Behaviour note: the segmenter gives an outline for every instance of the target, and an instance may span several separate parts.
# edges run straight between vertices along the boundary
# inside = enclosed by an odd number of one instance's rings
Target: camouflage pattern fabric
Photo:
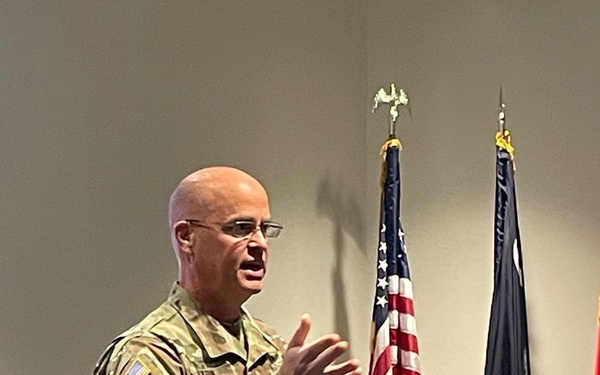
[[[176,283],[173,287],[168,300],[151,313],[138,324],[117,337],[104,352],[94,370],[93,375],[145,375],[149,374],[188,375],[253,374],[258,375],[275,373],[281,365],[286,344],[273,330],[259,320],[254,318],[243,308],[241,320],[245,344],[228,331],[216,320],[204,312],[198,302]]]

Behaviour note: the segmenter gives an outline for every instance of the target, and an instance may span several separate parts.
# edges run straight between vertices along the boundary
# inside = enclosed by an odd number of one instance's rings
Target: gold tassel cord
[[[512,142],[511,135],[509,130],[504,129],[502,132],[497,132],[495,138],[496,140],[495,145],[505,150],[510,154],[511,160],[514,160],[514,154],[515,150],[512,144]]]

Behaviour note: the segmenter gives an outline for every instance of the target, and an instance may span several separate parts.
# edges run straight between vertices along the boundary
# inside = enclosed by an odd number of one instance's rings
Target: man
[[[311,324],[308,314],[301,317],[300,325],[287,346],[274,330],[250,315],[241,305],[252,296],[261,291],[268,261],[268,240],[278,235],[283,226],[271,221],[267,193],[258,181],[240,170],[229,167],[209,167],[195,172],[183,179],[171,196],[169,208],[169,221],[173,246],[179,265],[179,281],[173,286],[168,300],[151,313],[138,324],[115,339],[101,357],[94,371],[94,375],[113,375],[170,374],[189,375],[212,374],[278,374],[282,375],[321,374],[361,374],[358,361],[354,359],[337,364],[332,363],[347,350],[348,344],[335,334],[326,335],[311,343],[305,343]]]

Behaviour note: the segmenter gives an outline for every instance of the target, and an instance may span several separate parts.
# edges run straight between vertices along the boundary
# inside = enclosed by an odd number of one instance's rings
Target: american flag
[[[413,294],[402,226],[400,219],[400,209],[401,187],[399,161],[400,141],[395,138],[390,138],[383,147],[384,157],[381,200],[377,276],[371,336],[371,353],[369,375],[416,375],[421,374],[417,340],[416,323],[414,315]]]

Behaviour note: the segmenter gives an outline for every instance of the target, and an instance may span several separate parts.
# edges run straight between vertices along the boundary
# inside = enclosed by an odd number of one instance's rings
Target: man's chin
[[[240,285],[243,289],[253,294],[259,293],[262,290],[263,286],[263,281],[262,277],[248,277],[248,275],[243,275],[242,277],[241,275]]]
[[[253,291],[257,293],[261,291],[263,287],[263,283],[262,280],[244,280],[242,283],[242,287],[247,290]]]
[[[240,270],[238,274],[238,280],[241,287],[248,292],[252,294],[258,293],[262,290],[263,286],[263,281],[266,272],[264,268],[254,270]]]

